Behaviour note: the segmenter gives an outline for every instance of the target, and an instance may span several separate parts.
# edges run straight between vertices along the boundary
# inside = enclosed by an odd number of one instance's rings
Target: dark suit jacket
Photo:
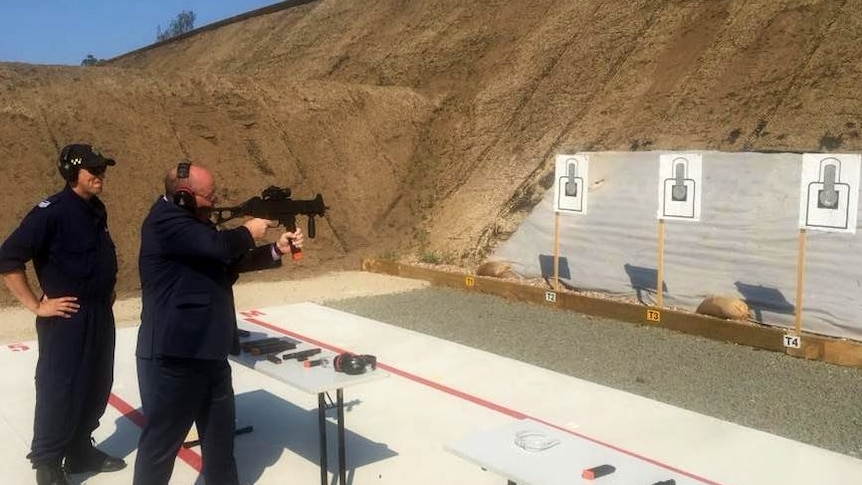
[[[255,242],[245,227],[219,231],[214,225],[199,220],[191,213],[161,197],[154,204],[142,225],[139,267],[142,289],[142,320],[138,336],[136,356],[147,359],[157,356],[167,356],[200,359],[225,359],[229,353],[239,353],[235,309],[232,287],[240,272],[278,267],[282,261],[272,259],[271,244],[255,248]]]

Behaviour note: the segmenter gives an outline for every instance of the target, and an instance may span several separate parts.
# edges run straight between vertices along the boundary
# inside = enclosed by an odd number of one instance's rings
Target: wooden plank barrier
[[[784,353],[792,356],[821,361],[843,366],[862,368],[862,342],[801,332],[793,346],[788,346],[786,338],[794,329],[723,319],[699,314],[652,307],[585,296],[565,291],[555,291],[551,288],[541,288],[495,278],[438,270],[377,259],[364,259],[360,265],[363,271],[428,281],[433,285],[489,294],[511,300],[558,308],[584,314],[667,329],[701,337]]]

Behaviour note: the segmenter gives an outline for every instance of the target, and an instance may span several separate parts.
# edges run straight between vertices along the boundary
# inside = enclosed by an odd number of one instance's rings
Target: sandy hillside
[[[323,194],[329,209],[297,272],[283,270],[250,277],[271,280],[357,267],[361,256],[398,257],[452,262],[471,268],[511,232],[550,186],[554,153],[587,150],[705,149],[731,151],[861,151],[862,99],[857,94],[862,64],[862,5],[848,0],[636,0],[625,2],[550,0],[467,2],[453,0],[353,2],[322,0],[285,4],[114,59],[101,66],[89,68],[0,64],[0,150],[6,175],[15,188],[0,195],[5,211],[0,217],[0,233],[7,233],[41,197],[61,187],[52,164],[59,146],[79,139],[93,142],[120,162],[108,175],[105,198],[121,260],[119,290],[122,297],[134,297],[138,289],[136,259],[138,226],[160,187],[161,174],[183,157],[212,167],[220,181],[223,202],[236,204],[271,184],[291,186],[297,199]]]

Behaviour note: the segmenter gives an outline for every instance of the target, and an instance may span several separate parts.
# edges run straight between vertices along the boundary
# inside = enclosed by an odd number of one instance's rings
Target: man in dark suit
[[[232,287],[240,272],[278,267],[281,263],[281,256],[302,245],[302,230],[282,233],[276,243],[257,247],[254,241],[263,238],[271,221],[252,218],[236,229],[218,230],[210,221],[212,207],[217,201],[213,176],[206,168],[183,161],[165,176],[165,195],[156,200],[142,226],[139,265],[142,288],[142,319],[136,350],[139,386],[146,423],[140,437],[134,475],[134,485],[166,485],[172,473],[176,455],[193,423],[198,427],[203,458],[203,474],[207,485],[238,485],[234,454],[235,408],[228,355],[239,352],[234,300]]]

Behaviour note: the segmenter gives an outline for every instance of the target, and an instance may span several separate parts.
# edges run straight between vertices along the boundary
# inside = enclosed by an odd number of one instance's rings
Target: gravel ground
[[[493,296],[435,287],[394,294],[327,301],[327,306],[501,355],[589,381],[633,393],[693,411],[852,456],[862,456],[862,370],[795,358],[782,354],[681,334],[668,330],[582,315],[567,311],[510,301]]]

